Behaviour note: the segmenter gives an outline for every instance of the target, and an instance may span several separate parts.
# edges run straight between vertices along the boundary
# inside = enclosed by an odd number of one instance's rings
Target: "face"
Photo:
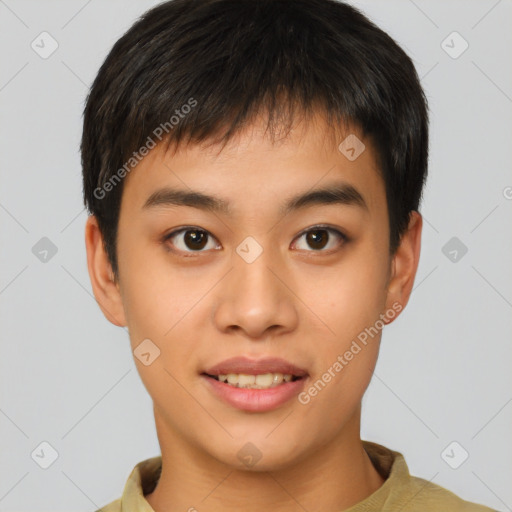
[[[119,222],[118,243],[119,283],[113,284],[100,279],[108,260],[92,236],[94,221],[90,219],[87,245],[93,288],[106,315],[116,325],[127,325],[138,371],[153,401],[160,442],[178,439],[199,453],[231,466],[241,467],[240,449],[263,454],[253,470],[285,468],[346,436],[359,435],[360,404],[376,364],[383,325],[395,319],[407,301],[418,262],[420,221],[393,258],[389,254],[389,226],[384,184],[376,166],[373,145],[356,130],[331,138],[320,121],[296,126],[286,139],[273,143],[256,123],[223,148],[189,145],[170,153],[156,146],[125,179]],[[305,372],[302,378],[267,389],[238,389],[204,375],[216,365],[239,355],[254,361],[277,357]],[[337,147],[351,132],[364,142],[366,148],[355,160]],[[214,199],[200,201],[197,196],[186,198],[170,191],[196,192]],[[264,364],[251,373],[268,373]],[[312,193],[329,189],[338,193]]]

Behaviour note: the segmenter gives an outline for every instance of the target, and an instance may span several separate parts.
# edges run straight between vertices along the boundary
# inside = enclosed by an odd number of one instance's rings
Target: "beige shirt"
[[[402,454],[375,443],[363,440],[363,445],[371,460],[377,470],[385,480],[382,486],[362,501],[342,512],[470,512],[497,512],[485,506],[465,501],[446,489],[421,478],[415,477],[410,475],[404,458]],[[145,499],[144,495],[151,493],[156,486],[160,475],[162,459],[160,455],[143,461],[137,464],[132,471],[125,485],[122,497],[110,503],[95,512],[155,512]]]

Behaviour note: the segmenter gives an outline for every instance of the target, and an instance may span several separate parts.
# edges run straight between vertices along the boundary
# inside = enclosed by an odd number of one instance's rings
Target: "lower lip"
[[[229,404],[234,407],[241,410],[253,412],[265,412],[275,409],[284,404],[299,394],[304,387],[307,376],[297,380],[284,383],[274,387],[266,389],[252,389],[235,387],[202,374],[201,377],[206,381],[210,388],[216,395]]]

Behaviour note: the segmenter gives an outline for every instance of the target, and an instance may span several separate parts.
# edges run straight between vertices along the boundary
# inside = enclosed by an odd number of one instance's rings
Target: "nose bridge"
[[[227,275],[215,316],[219,328],[224,329],[236,327],[241,329],[251,336],[256,337],[261,336],[269,327],[278,326],[290,329],[298,321],[292,295],[276,275],[280,273],[282,268],[278,252],[263,247],[253,237],[247,237],[234,251],[232,260],[233,266],[232,271]]]
[[[275,254],[268,250],[263,250],[258,254],[254,254],[257,249],[250,246],[250,242],[245,247],[241,244],[237,249],[237,253],[234,259],[234,274],[235,284],[240,298],[253,296],[254,300],[264,299],[275,301],[280,294],[279,283],[270,269],[279,267]],[[249,251],[243,252],[249,244]]]

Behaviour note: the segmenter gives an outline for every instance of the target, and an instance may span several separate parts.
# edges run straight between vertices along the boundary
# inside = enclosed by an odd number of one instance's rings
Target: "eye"
[[[217,249],[221,247],[218,243],[214,243],[215,238],[207,231],[193,226],[187,226],[174,231],[164,236],[163,242],[169,246],[171,251],[175,250],[187,253],[201,252],[205,252],[210,249]],[[325,226],[319,225],[308,229],[299,235],[297,241],[304,237],[306,244],[314,250],[310,252],[328,252],[348,241],[348,237],[336,229]],[[300,243],[296,242],[295,247],[301,250],[309,250],[304,247],[300,247]]]
[[[298,240],[303,237],[305,237],[306,244],[315,250],[309,252],[329,252],[330,249],[334,249],[343,243],[348,241],[348,237],[336,229],[321,225],[311,228],[299,235]],[[298,247],[299,250],[309,250],[306,248],[302,247]]]
[[[166,243],[170,241],[172,246],[183,252],[206,252],[202,249],[210,249],[220,247],[213,242],[214,238],[209,232],[199,228],[189,226],[172,232],[164,237],[163,241]],[[209,242],[210,242],[210,246],[208,247]]]

